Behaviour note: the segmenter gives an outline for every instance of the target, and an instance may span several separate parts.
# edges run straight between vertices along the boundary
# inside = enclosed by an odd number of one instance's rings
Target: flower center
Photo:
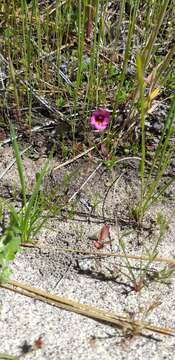
[[[103,119],[104,120],[102,115],[98,115],[96,118],[97,125],[98,124],[99,124],[103,123]]]

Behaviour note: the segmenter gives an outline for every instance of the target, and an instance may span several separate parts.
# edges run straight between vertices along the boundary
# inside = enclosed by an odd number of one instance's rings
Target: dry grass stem
[[[75,301],[69,299],[65,297],[61,297],[56,295],[52,295],[46,292],[41,290],[21,283],[13,280],[10,280],[8,284],[1,284],[0,286],[4,288],[15,292],[25,296],[31,297],[38,300],[42,301],[65,310],[80,314],[98,321],[106,323],[111,326],[115,326],[121,329],[126,333],[130,333],[134,335],[144,335],[143,332],[144,330],[154,332],[159,334],[175,336],[175,330],[168,328],[159,327],[149,324],[145,322],[134,321],[133,319],[129,319],[124,316],[118,315],[114,313],[103,310],[84,304],[79,303]]]

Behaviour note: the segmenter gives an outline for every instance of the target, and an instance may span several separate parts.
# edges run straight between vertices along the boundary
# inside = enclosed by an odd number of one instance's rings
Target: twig
[[[144,335],[142,330],[152,331],[160,334],[167,335],[175,336],[175,329],[163,328],[159,327],[140,321],[134,321],[133,319],[129,319],[123,316],[110,312],[106,311],[84,304],[71,300],[65,297],[55,296],[57,295],[52,295],[39,289],[11,280],[8,284],[1,284],[0,286],[7,289],[21,294],[30,297],[34,298],[47,303],[51,305],[73,312],[80,314],[98,321],[103,322],[111,326],[114,326],[119,328],[126,332],[127,331],[134,335],[135,334]]]
[[[59,115],[59,119],[64,120],[64,118],[63,114],[54,107],[50,105],[48,101],[42,96],[37,95],[36,90],[30,85],[28,81],[24,80],[25,81],[21,80],[20,79],[20,83],[26,86],[27,86],[28,90],[30,90],[32,94],[37,100],[40,103],[50,112],[57,115],[58,117]]]
[[[143,261],[148,261],[150,260],[149,256],[139,255],[135,255],[123,254],[112,252],[101,252],[97,251],[95,252],[81,249],[77,248],[67,248],[57,247],[58,252],[67,253],[77,254],[82,257],[99,258],[111,257],[126,258],[126,255],[128,259]],[[175,260],[173,257],[172,259],[158,256],[154,257],[154,262],[165,263],[169,265],[175,266]],[[42,247],[35,244],[37,243],[34,242],[32,243],[25,243],[20,246],[22,246],[32,248],[42,249]]]
[[[58,71],[59,74],[66,83],[72,87],[74,87],[73,83],[70,80],[67,76],[68,75],[65,75],[63,71],[57,67],[57,65],[53,63],[52,65],[56,71]],[[43,50],[41,50],[41,53],[44,55],[40,58],[42,59],[46,57],[50,57],[51,55],[51,54],[46,52]],[[36,42],[37,41],[32,40],[32,42],[38,49],[38,46]]]
[[[90,148],[74,157],[73,159],[70,159],[65,162],[60,164],[61,165],[58,165],[51,170],[54,171],[66,166],[72,163],[85,155],[92,151],[95,147],[96,146],[94,146]]]
[[[102,213],[104,219],[105,217],[105,210],[104,212],[105,202],[107,197],[109,193],[109,192],[116,182],[118,182],[123,175],[124,173],[123,171],[122,174],[116,178],[114,180],[110,186],[107,190],[107,191],[104,198],[102,208]],[[141,158],[139,157],[125,157],[120,159],[119,159],[114,163],[117,164],[128,160],[133,161],[131,160],[136,160],[141,161]]]
[[[99,169],[102,165],[103,163],[101,162],[95,169],[88,177],[79,188],[69,199],[68,202],[69,203],[77,196],[84,187],[91,179]]]
[[[47,122],[43,125],[37,125],[33,127],[30,131],[32,133],[33,133],[44,130],[44,129],[48,129],[47,130],[52,128],[56,126],[57,124],[53,121],[51,120]],[[5,145],[11,142],[11,138],[10,137],[6,139],[1,142],[0,143],[0,147]],[[19,134],[14,137],[17,139],[18,139],[22,138],[23,134]]]
[[[9,166],[8,164],[6,168],[0,175],[0,181],[12,167],[15,163],[16,162],[16,158],[14,158],[9,164]],[[31,145],[22,151],[20,153],[21,156],[28,150],[33,146]]]
[[[95,251],[97,252],[87,251],[82,249],[76,248],[68,248],[64,249],[62,248],[58,248],[56,249],[65,253],[72,253],[77,254],[82,256],[99,257],[101,258],[106,257],[111,257],[126,258],[135,260],[148,261],[150,260],[149,256],[143,256],[145,255],[139,256],[141,255],[135,255],[123,254],[112,252],[101,252]],[[174,265],[175,267],[175,259],[171,259],[157,256],[154,258],[154,262],[161,262],[166,263],[170,265]]]
[[[116,182],[118,183],[121,178],[124,174],[125,173],[124,171],[116,178],[115,179],[112,183],[107,190],[103,200],[102,209],[102,215],[104,220],[105,218],[105,208],[104,210],[105,206],[105,202],[110,190],[111,190],[111,189]]]

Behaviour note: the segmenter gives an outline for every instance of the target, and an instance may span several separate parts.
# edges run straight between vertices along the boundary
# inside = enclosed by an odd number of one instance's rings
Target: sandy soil
[[[160,212],[170,219],[168,228],[158,248],[158,255],[171,258],[175,255],[174,250],[175,234],[174,236],[175,219],[172,215],[174,207],[173,190],[169,191],[169,199],[164,198],[158,205],[151,208],[145,218],[143,230],[139,231],[135,229],[129,215],[133,203],[138,196],[139,184],[136,176],[137,172],[137,164],[133,162],[128,165],[118,167],[110,173],[101,168],[81,192],[81,196],[77,201],[76,210],[79,211],[72,220],[56,218],[50,219],[47,225],[38,235],[36,240],[40,249],[23,248],[12,265],[13,273],[12,279],[31,285],[57,295],[64,296],[82,303],[91,305],[101,309],[132,316],[136,319],[142,319],[158,326],[175,328],[175,304],[174,300],[175,288],[175,283],[173,275],[167,285],[162,282],[151,281],[139,292],[132,291],[132,283],[123,275],[117,272],[118,267],[127,273],[125,262],[115,258],[108,258],[101,260],[95,260],[65,252],[67,248],[77,248],[85,250],[97,251],[93,239],[95,234],[99,234],[103,225],[102,212],[102,206],[105,193],[114,179],[123,174],[110,190],[105,202],[105,216],[110,227],[110,232],[112,239],[112,251],[120,252],[117,234],[132,230],[124,239],[126,248],[128,254],[146,254],[146,249],[153,248],[159,233],[158,226],[155,222],[156,216]],[[136,336],[131,339],[123,337],[122,332],[117,329],[77,314],[68,312],[1,288],[0,293],[0,328],[1,340],[0,351],[19,356],[28,360],[79,360],[144,359],[175,359],[175,338],[151,333],[152,337]],[[73,164],[56,172],[53,179],[54,184],[61,184],[66,174],[72,175],[70,189],[66,195],[71,196],[79,187],[96,166],[92,161],[83,159]],[[1,181],[1,188],[5,190],[5,184],[13,187],[20,188],[15,165]],[[41,336],[43,340],[42,348],[22,356],[20,347],[27,341],[30,345]],[[24,163],[30,178],[29,184],[33,183],[31,176],[43,162],[44,158],[36,162],[24,156]],[[1,171],[6,167],[13,156],[9,146],[1,150]],[[84,200],[92,205],[97,199],[99,203],[93,213],[94,217],[90,217],[88,210],[83,204]],[[149,307],[156,302],[160,303],[145,318],[145,314]],[[165,266],[153,263],[150,268],[160,270]],[[101,251],[110,251],[110,247],[107,243]],[[47,192],[51,185],[46,181]],[[137,262],[131,261],[133,265],[138,266]],[[62,184],[59,191],[63,191]],[[135,270],[138,277],[139,272]]]

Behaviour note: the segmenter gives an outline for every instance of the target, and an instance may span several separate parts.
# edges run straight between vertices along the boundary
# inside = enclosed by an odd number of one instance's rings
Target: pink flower
[[[102,109],[97,109],[97,110],[93,112],[91,116],[90,121],[91,126],[99,132],[101,132],[105,130],[108,126],[110,121],[110,112],[108,110]]]

